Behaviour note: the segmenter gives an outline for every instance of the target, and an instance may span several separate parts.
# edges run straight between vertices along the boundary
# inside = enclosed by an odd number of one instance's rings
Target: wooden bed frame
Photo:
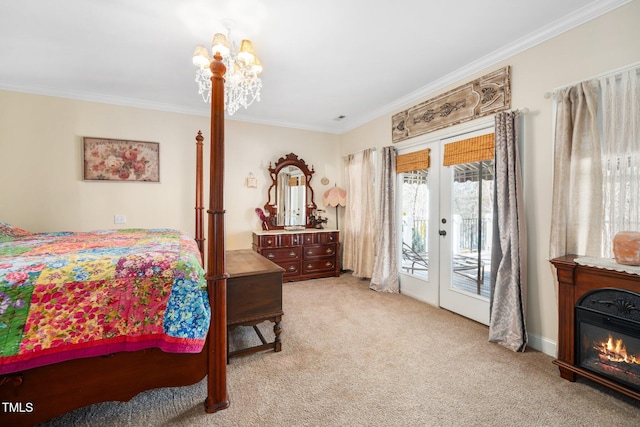
[[[210,169],[210,193],[208,215],[208,243],[206,263],[206,278],[212,315],[207,341],[202,352],[198,354],[166,353],[158,349],[149,349],[132,352],[121,352],[105,356],[72,360],[0,376],[0,425],[33,425],[81,407],[100,402],[111,401],[127,401],[139,393],[153,388],[183,386],[197,383],[207,376],[207,393],[203,409],[210,414],[229,407],[226,381],[227,343],[226,308],[226,292],[227,280],[225,251],[223,194],[224,160],[224,95],[223,90],[225,68],[219,55],[215,55],[211,64],[212,78]],[[196,240],[204,262],[203,211],[203,188],[202,133],[198,132],[197,140],[196,213]]]

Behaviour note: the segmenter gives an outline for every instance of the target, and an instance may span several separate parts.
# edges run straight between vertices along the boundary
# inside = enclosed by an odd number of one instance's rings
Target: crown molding
[[[83,101],[114,105],[136,108],[156,110],[167,112],[203,116],[207,116],[210,112],[206,109],[202,109],[173,104],[169,104],[147,101],[139,99],[107,95],[82,91],[68,90],[62,90],[49,87],[39,86],[25,86],[0,83],[0,90],[46,96]]]
[[[0,83],[0,90],[12,92],[25,93],[42,96],[49,96],[59,98],[98,103],[145,109],[206,117],[210,116],[210,112],[208,108],[203,109],[172,104],[167,104],[152,102],[131,98],[113,96],[102,94],[90,93],[81,91],[63,90],[48,87],[36,86],[27,86],[13,85]],[[258,117],[249,115],[243,113],[238,115],[233,116],[225,115],[227,120],[273,126],[327,133],[338,134],[343,133],[342,129],[337,129],[334,127],[320,127],[304,125],[292,122],[262,119]]]
[[[598,0],[531,33],[506,45],[495,51],[447,75],[380,108],[369,113],[352,119],[349,127],[342,128],[341,133],[345,133],[382,116],[402,109],[431,95],[453,84],[515,55],[531,48],[626,4],[634,0]]]
[[[299,123],[278,120],[264,119],[244,113],[236,116],[226,116],[226,119],[233,121],[245,122],[250,123],[263,125],[289,128],[303,130],[326,133],[337,134],[339,135],[345,132],[341,127],[330,127],[303,125]]]

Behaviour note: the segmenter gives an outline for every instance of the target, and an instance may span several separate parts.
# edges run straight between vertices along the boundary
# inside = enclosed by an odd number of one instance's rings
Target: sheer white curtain
[[[395,293],[399,293],[399,284],[396,247],[396,225],[395,204],[396,182],[396,157],[394,147],[384,147],[382,151],[382,161],[381,180],[379,189],[378,232],[375,260],[373,274],[371,279],[370,288],[374,290]]]
[[[345,224],[343,244],[343,268],[352,271],[355,277],[372,278],[374,262],[376,227],[375,215],[374,172],[373,149],[367,149],[361,152],[347,156],[345,160],[345,171],[346,189],[348,196],[345,208]]]
[[[602,98],[602,148],[604,228],[602,249],[600,257],[613,258],[612,241],[615,234],[621,231],[640,231],[640,71],[640,67],[600,79]]]
[[[598,82],[594,80],[563,89],[556,94],[557,109],[554,148],[554,170],[552,205],[552,216],[550,246],[550,258],[569,254],[599,256],[601,247],[602,221],[602,177],[600,144],[597,120]]]

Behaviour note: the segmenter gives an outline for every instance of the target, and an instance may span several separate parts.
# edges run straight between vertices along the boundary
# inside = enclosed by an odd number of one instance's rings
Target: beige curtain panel
[[[345,209],[345,225],[343,241],[343,269],[352,270],[353,277],[372,278],[375,255],[376,235],[377,231],[376,226],[375,196],[374,183],[374,153],[372,149],[367,149],[362,152],[350,155],[345,158],[345,171],[346,191],[349,196]]]
[[[372,290],[395,293],[399,293],[399,285],[396,246],[396,212],[395,208],[396,176],[395,171],[397,158],[393,147],[384,147],[382,151],[382,162],[381,181],[379,189],[380,201],[378,209],[377,238],[376,253],[370,285]]]
[[[422,150],[410,153],[399,155],[396,156],[396,173],[400,173],[416,171],[427,169],[430,167],[430,149]]]
[[[494,158],[495,144],[495,134],[491,133],[451,143],[445,144],[444,149],[444,155],[443,166],[447,166],[490,160]]]
[[[554,148],[554,157],[551,228],[549,256],[553,258],[569,254],[577,254],[597,257],[601,255],[602,230],[602,186],[601,149],[598,125],[598,107],[599,85],[596,79],[563,89],[556,96],[557,109]]]

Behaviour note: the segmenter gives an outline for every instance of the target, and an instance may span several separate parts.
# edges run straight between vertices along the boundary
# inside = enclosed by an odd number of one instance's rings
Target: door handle
[[[446,236],[447,232],[444,230],[439,230],[439,235],[444,236]]]

